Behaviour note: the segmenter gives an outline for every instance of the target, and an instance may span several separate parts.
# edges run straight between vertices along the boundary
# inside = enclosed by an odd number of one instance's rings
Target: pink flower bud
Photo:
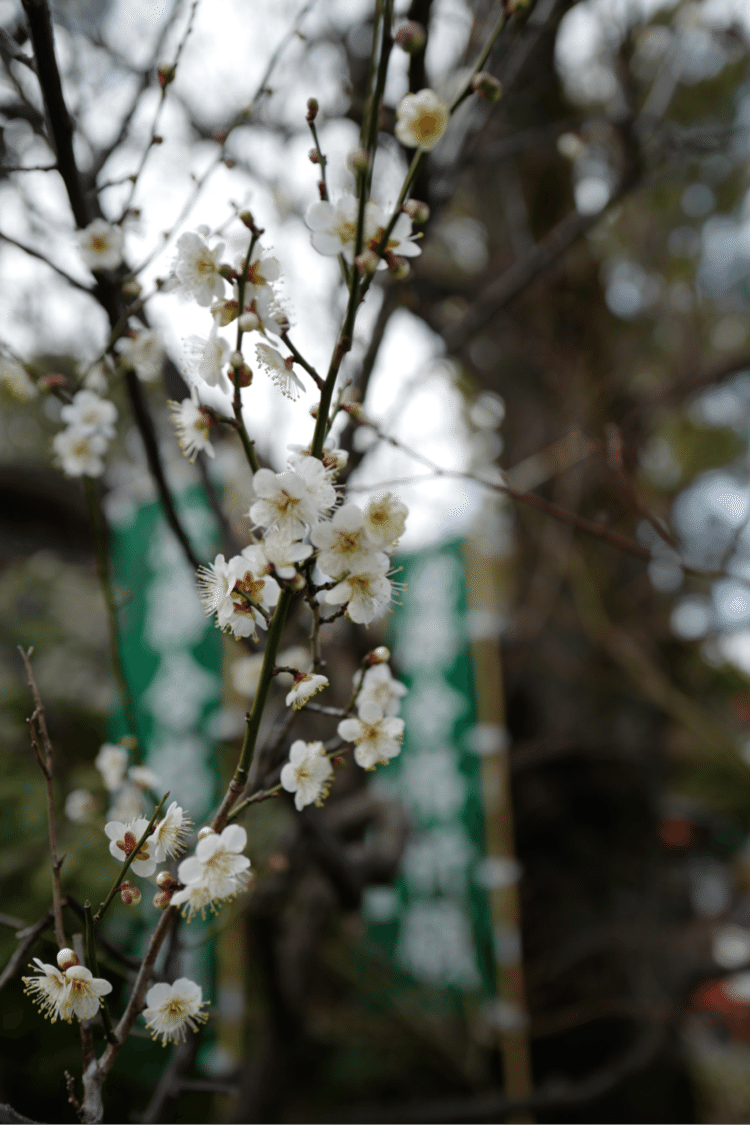
[[[154,894],[153,903],[154,907],[160,910],[164,910],[168,908],[170,904],[173,891],[171,890],[159,890]]]
[[[74,950],[69,948],[62,948],[57,955],[57,964],[62,973],[69,968],[80,964],[80,960]]]
[[[332,763],[335,769],[341,769],[346,768],[347,763],[344,757],[340,755],[338,755],[332,759]]]
[[[64,374],[57,372],[50,372],[40,377],[38,381],[37,385],[40,390],[50,390],[53,388],[64,388],[68,386],[68,379]]]
[[[176,74],[176,68],[174,65],[162,64],[157,69],[157,75],[160,86],[164,89],[165,88],[174,81]]]
[[[395,36],[395,41],[406,53],[411,54],[417,53],[425,47],[427,40],[427,35],[425,27],[420,23],[416,21],[408,21],[400,27]]]
[[[127,906],[140,904],[142,896],[140,889],[128,881],[124,881],[120,886],[119,891],[121,900]]]
[[[167,870],[163,870],[157,877],[156,882],[158,887],[163,890],[171,889],[173,890],[180,885],[178,880]]]
[[[471,85],[473,90],[478,93],[481,98],[490,104],[494,104],[499,101],[502,91],[501,83],[492,75],[486,72],[479,72],[473,77]]]
[[[306,119],[308,123],[312,123],[316,119],[319,107],[317,99],[310,97],[307,102],[307,115]]]
[[[308,157],[309,161],[313,164],[316,165],[320,163],[320,155],[317,149],[313,148],[309,150]]]

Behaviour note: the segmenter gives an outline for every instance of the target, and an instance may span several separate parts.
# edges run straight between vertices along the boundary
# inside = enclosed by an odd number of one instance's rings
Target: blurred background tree
[[[745,4],[540,0],[513,13],[486,67],[504,86],[499,105],[468,101],[414,190],[432,211],[412,277],[378,286],[374,313],[348,368],[366,412],[401,442],[444,466],[489,480],[466,485],[463,523],[450,516],[459,486],[426,484],[409,504],[430,509],[422,539],[457,531],[503,557],[495,634],[502,653],[522,902],[524,955],[538,1121],[748,1121],[750,894],[750,693],[750,520],[747,165],[750,115],[749,22]],[[370,4],[265,5],[249,18],[240,5],[76,4],[56,6],[56,38],[86,187],[110,218],[126,212],[136,259],[183,222],[184,210],[218,228],[230,198],[251,206],[290,265],[288,284],[303,340],[335,321],[334,277],[310,257],[301,216],[314,195],[303,103],[313,93],[323,107],[322,142],[331,164],[356,144],[372,34]],[[253,830],[262,878],[249,910],[243,1065],[190,1079],[191,1052],[175,1051],[175,1085],[152,1090],[160,1061],[138,1042],[113,1094],[144,1120],[438,1120],[498,1120],[503,1076],[491,1023],[473,1006],[434,1018],[424,989],[366,1004],[352,966],[355,955],[390,977],[363,943],[358,905],[369,875],[349,883],[305,826],[271,804]],[[60,759],[60,792],[98,788],[92,763],[114,705],[106,671],[107,637],[80,490],[48,467],[60,405],[50,396],[5,409],[0,424],[1,597],[7,640],[0,676],[4,696],[2,853],[3,964],[14,948],[13,917],[30,924],[49,906],[40,782],[26,744],[28,702],[14,646],[31,644]],[[53,162],[20,4],[0,2],[1,105],[0,276],[7,301],[3,340],[40,377],[97,353],[107,330],[72,249],[70,214],[55,171],[18,171]],[[494,4],[417,0],[398,12],[428,29],[424,49],[398,55],[381,122],[384,158],[375,189],[387,198],[401,159],[393,138],[394,108],[405,89],[449,88],[454,70],[472,61],[495,14]],[[5,996],[0,1098],[49,1121],[62,1103],[57,1076],[78,1064],[54,1028],[39,1027],[14,980]],[[346,430],[352,484],[414,475],[416,462],[365,427]],[[107,485],[109,512],[155,495],[137,428],[125,429]],[[76,818],[66,827],[66,888],[75,897],[94,896],[100,831]],[[220,443],[213,479],[230,509],[230,535],[242,540],[246,505],[230,443]],[[180,310],[162,293],[147,308],[166,338],[168,395],[180,398]],[[180,461],[156,395],[146,390],[171,488],[212,478]],[[269,399],[261,458],[280,464],[288,433]],[[156,70],[194,20],[162,113]],[[368,816],[355,806],[340,835],[350,849],[362,844]],[[149,286],[169,274],[169,244],[143,276]],[[319,292],[305,307],[300,296],[313,277]],[[344,630],[331,639],[343,652],[355,643]],[[44,1060],[31,1083],[28,1058]]]

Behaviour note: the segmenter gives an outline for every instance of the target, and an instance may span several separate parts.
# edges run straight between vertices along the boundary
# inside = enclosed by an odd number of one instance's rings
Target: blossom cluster
[[[92,390],[82,389],[74,395],[72,401],[61,408],[61,420],[66,423],[66,428],[56,434],[53,440],[53,447],[64,473],[77,478],[81,476],[96,477],[103,475],[105,465],[102,458],[115,434],[114,424],[118,413],[114,403],[101,397]]]
[[[61,949],[57,956],[57,966],[45,963],[34,957],[32,968],[37,968],[37,976],[23,978],[26,993],[39,1008],[43,1015],[54,1023],[59,1018],[71,1023],[73,1017],[82,1020],[92,1019],[99,1009],[103,997],[112,991],[111,983],[101,978],[95,978],[89,969],[80,964],[79,958],[72,949]]]

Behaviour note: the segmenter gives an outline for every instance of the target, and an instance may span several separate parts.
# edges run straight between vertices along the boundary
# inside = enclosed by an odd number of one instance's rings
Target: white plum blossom
[[[225,629],[235,608],[232,599],[232,593],[239,576],[236,563],[236,557],[227,562],[223,554],[218,554],[212,564],[200,568],[197,573],[197,583],[200,597],[206,616],[216,613],[219,627]]]
[[[256,353],[258,361],[266,370],[274,383],[284,396],[295,402],[300,392],[304,390],[304,385],[279,352],[268,344],[261,342],[256,345]]]
[[[198,452],[205,452],[211,458],[215,458],[215,451],[210,441],[209,433],[210,427],[207,415],[199,406],[197,387],[193,386],[191,390],[191,397],[179,403],[169,400],[170,419],[176,431],[178,445],[184,456],[193,464]]]
[[[114,270],[121,264],[123,257],[124,232],[121,227],[111,225],[101,218],[93,220],[87,227],[77,232],[77,238],[80,252],[86,266],[92,270]]]
[[[110,820],[105,826],[105,833],[110,841],[110,853],[114,858],[123,861],[133,853],[138,842],[147,828],[149,823],[147,819],[140,817],[125,823]],[[153,837],[149,836],[144,842],[131,863],[130,868],[136,874],[142,877],[148,877],[154,873],[158,862],[152,853],[153,843]]]
[[[61,419],[70,427],[88,434],[100,434],[110,441],[115,435],[114,423],[118,414],[117,409],[111,401],[100,398],[93,390],[81,390],[74,395],[72,403],[64,405],[60,412]]]
[[[157,863],[162,863],[168,858],[174,858],[185,850],[186,841],[192,828],[192,822],[174,800],[170,805],[163,819],[156,822],[152,835],[147,839],[150,846],[153,842],[154,850],[154,858]]]
[[[376,561],[385,560],[387,570],[387,558],[375,552],[367,534],[362,510],[356,504],[347,504],[336,512],[330,522],[319,524],[312,529],[310,536],[312,542],[319,550],[317,561],[322,571],[334,578],[339,578],[362,567],[367,568]]]
[[[359,709],[359,717],[342,720],[338,725],[338,734],[344,740],[355,744],[354,758],[358,765],[365,769],[372,769],[379,763],[384,764],[400,753],[404,727],[404,720],[396,717],[384,715],[382,707],[373,702],[366,702]]]
[[[11,398],[22,402],[29,401],[38,395],[38,389],[35,383],[24,368],[16,361],[0,355],[0,388]]]
[[[53,1023],[59,1018],[68,1018],[62,1015],[61,1009],[66,998],[69,986],[61,970],[56,966],[42,962],[39,958],[34,957],[32,968],[36,968],[38,975],[30,977],[23,977],[24,991],[39,1008],[41,1013]]]
[[[388,240],[382,251],[383,255],[395,255],[401,257],[413,257],[421,254],[421,248],[417,245],[415,240],[421,236],[412,233],[412,219],[403,211],[398,217],[389,235]],[[383,209],[374,204],[372,219],[375,225],[375,230],[372,236],[368,241],[369,248],[374,251],[379,245],[389,220]],[[387,263],[382,257],[378,263],[378,269],[387,269]]]
[[[313,803],[320,806],[327,795],[333,770],[330,760],[326,757],[323,743],[319,741],[308,743],[297,739],[290,748],[289,759],[282,769],[280,779],[282,787],[287,791],[295,794],[295,806],[299,812],[306,806]]]
[[[386,716],[396,716],[400,710],[400,700],[407,692],[406,686],[393,678],[390,668],[387,664],[378,664],[367,669],[363,674],[361,670],[354,674],[354,687],[360,689],[357,699],[358,712],[365,704],[374,703],[378,705]]]
[[[94,795],[88,790],[84,788],[77,788],[68,794],[65,801],[65,813],[68,819],[76,823],[84,823],[89,821],[98,810],[99,803]]]
[[[300,708],[317,693],[329,686],[329,680],[323,675],[300,672],[295,675],[293,687],[287,695],[285,701],[286,705],[296,710]]]
[[[366,565],[349,574],[332,589],[325,594],[326,603],[334,605],[346,605],[346,615],[353,622],[359,624],[368,624],[385,613],[391,601],[392,590],[390,581],[386,576],[390,562],[385,555],[379,553]]]
[[[230,667],[230,673],[234,689],[239,695],[254,696],[257,690],[264,659],[263,654],[255,654],[242,657],[233,662]]]
[[[212,832],[199,840],[194,855],[182,861],[178,869],[178,877],[184,888],[173,895],[171,901],[174,906],[186,906],[189,918],[198,910],[205,911],[205,907],[232,897],[245,888],[249,882],[250,859],[241,854],[247,844],[247,834],[243,828],[233,824],[225,828],[220,835]]]
[[[293,537],[300,535],[305,526],[313,526],[329,512],[336,502],[336,493],[326,470],[321,461],[313,457],[301,457],[294,469],[277,474],[268,469],[258,469],[253,478],[253,487],[257,498],[250,509],[249,515],[255,524],[268,528],[276,527]]]
[[[244,295],[245,312],[253,305],[253,310],[264,323],[272,317],[275,294],[272,284],[280,279],[281,273],[278,260],[259,246],[255,247],[247,272]],[[238,255],[235,264],[235,269],[238,274],[242,273],[246,254]]]
[[[132,782],[142,790],[155,789],[159,788],[160,784],[160,778],[153,770],[148,767],[142,766],[133,766],[128,771],[128,776]]]
[[[396,109],[396,118],[395,135],[403,145],[428,151],[435,147],[444,134],[450,119],[450,109],[433,90],[426,88],[416,94],[410,93],[403,98]]]
[[[53,439],[53,449],[65,474],[72,477],[88,476],[97,477],[103,475],[105,466],[101,456],[106,452],[108,441],[104,435],[75,427],[70,427],[55,435]]]
[[[344,468],[348,461],[348,451],[335,448],[333,440],[330,436],[324,443],[322,461],[323,466],[332,480]],[[287,447],[290,451],[288,461],[290,468],[296,468],[299,463],[306,458],[311,456],[311,446],[304,447],[298,444],[292,444]]]
[[[187,354],[187,368],[186,373],[193,383],[197,378],[210,386],[224,387],[225,381],[223,367],[229,355],[229,346],[226,340],[218,336],[215,323],[207,339],[196,336],[189,337],[184,341]]]
[[[165,350],[159,333],[155,330],[143,329],[134,337],[128,337],[124,339],[120,355],[120,360],[124,366],[135,371],[139,379],[145,382],[154,382],[162,373],[165,355]]]
[[[219,272],[224,245],[223,241],[211,249],[207,243],[208,228],[201,227],[195,232],[185,232],[177,242],[178,255],[173,268],[179,284],[174,288],[204,307],[210,306],[214,298],[224,297],[225,283]]]
[[[101,747],[94,763],[102,776],[105,787],[110,791],[116,791],[122,783],[126,774],[128,759],[127,751],[123,747],[105,742]]]
[[[81,1020],[93,1019],[100,1007],[101,998],[112,991],[112,984],[103,978],[95,978],[89,969],[79,964],[67,968],[64,973],[66,993],[60,1004],[60,1016],[70,1022],[72,1015]]]
[[[176,1043],[185,1039],[187,1029],[197,1031],[200,1024],[207,1021],[208,1015],[202,1011],[208,1002],[202,1000],[202,988],[190,979],[182,977],[177,979],[172,985],[161,982],[152,986],[146,994],[146,1006],[143,1015],[154,1039],[161,1035],[163,1046],[171,1042]]]
[[[354,260],[359,199],[346,193],[335,205],[329,202],[315,202],[308,209],[304,220],[312,231],[311,244],[323,256],[335,256],[342,254],[348,263],[352,264]],[[379,209],[375,203],[367,202],[365,209],[363,236],[363,247],[375,236],[378,227]]]
[[[364,511],[364,523],[372,543],[389,553],[394,549],[399,538],[403,533],[409,508],[390,491],[370,499]]]
[[[144,812],[144,801],[142,790],[136,785],[128,781],[116,792],[116,798],[109,810],[108,815],[110,819],[126,823],[139,817]]]
[[[266,533],[262,543],[263,552],[268,561],[272,565],[277,576],[283,579],[291,579],[295,577],[297,563],[305,561],[313,552],[313,546],[291,537],[285,530],[277,528]]]

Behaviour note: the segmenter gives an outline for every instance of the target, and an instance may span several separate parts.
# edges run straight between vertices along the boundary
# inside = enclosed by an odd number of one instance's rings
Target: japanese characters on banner
[[[483,881],[484,839],[480,761],[474,748],[477,722],[468,628],[468,610],[462,542],[454,541],[399,559],[406,588],[402,605],[392,617],[391,646],[398,675],[408,686],[401,713],[406,722],[403,752],[386,770],[376,772],[371,783],[374,790],[402,801],[411,817],[412,831],[399,878],[390,886],[371,888],[364,902],[372,939],[384,947],[390,958],[407,976],[429,986],[492,994],[494,974],[491,919]]]

